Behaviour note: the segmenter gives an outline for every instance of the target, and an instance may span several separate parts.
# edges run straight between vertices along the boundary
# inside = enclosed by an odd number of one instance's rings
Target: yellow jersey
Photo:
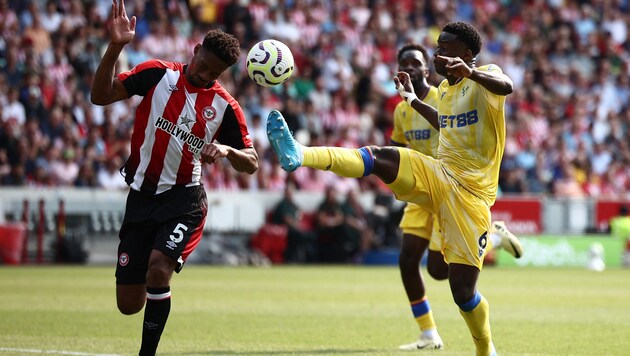
[[[450,86],[447,80],[443,80],[438,87],[439,102],[437,107],[440,132],[437,158],[442,162],[447,173],[472,194],[482,199],[491,207],[494,203],[496,198],[500,165],[504,151],[506,130],[504,112],[505,96],[492,93],[476,82],[464,77],[460,82]],[[503,72],[497,65],[491,64],[476,68],[480,71],[497,72]]]
[[[397,144],[406,145],[415,150],[432,157],[436,157],[439,143],[439,131],[432,126],[429,122],[405,101],[401,101],[395,108],[394,115],[394,128],[392,133],[391,140]],[[438,101],[438,88],[431,86],[426,96],[422,101],[437,109]]]

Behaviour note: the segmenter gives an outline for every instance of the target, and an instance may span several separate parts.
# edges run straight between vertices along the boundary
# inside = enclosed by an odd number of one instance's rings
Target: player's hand
[[[465,77],[467,78],[471,76],[473,71],[461,58],[457,57],[448,57],[439,55],[434,58],[434,63],[443,64],[446,70],[448,76],[457,77],[455,78]]]
[[[124,45],[130,42],[135,37],[136,17],[134,16],[130,19],[128,18],[123,0],[112,0],[112,22],[110,28],[110,32],[111,42],[115,44]]]
[[[414,99],[418,99],[413,87],[409,74],[401,71],[397,73],[397,74],[393,79],[396,87],[399,93],[403,100],[407,101],[410,106]]]
[[[200,156],[201,162],[204,163],[213,164],[218,160],[227,156],[229,152],[229,147],[224,145],[213,143],[211,143],[204,146],[201,151]]]
[[[401,71],[397,73],[395,77],[393,78],[394,82],[395,85],[401,95],[402,95],[403,92],[409,92],[413,94],[414,90],[409,74]]]

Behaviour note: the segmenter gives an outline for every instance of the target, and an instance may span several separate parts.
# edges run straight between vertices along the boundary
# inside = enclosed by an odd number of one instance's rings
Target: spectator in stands
[[[11,172],[11,166],[9,162],[6,149],[2,148],[0,148],[0,182],[3,182],[7,180]]]
[[[2,112],[2,123],[13,121],[19,126],[24,125],[26,121],[26,113],[24,105],[19,101],[19,89],[16,87],[10,87],[7,98],[7,102],[4,106]]]
[[[119,156],[116,155],[104,161],[102,166],[98,170],[96,176],[96,180],[99,187],[108,190],[127,190],[128,186],[123,175],[121,174],[120,170],[123,165],[122,160]]]
[[[14,4],[9,5],[9,0],[0,0],[0,31],[1,37],[7,39],[13,37],[19,30],[20,25],[18,17],[13,8]]]
[[[287,226],[287,246],[284,255],[284,261],[287,263],[299,263],[314,262],[315,258],[314,247],[315,237],[313,232],[304,227],[302,219],[303,213],[296,203],[294,198],[295,186],[291,183],[287,183],[282,198],[272,211],[270,223]]]
[[[74,182],[74,186],[81,188],[98,188],[99,184],[94,166],[96,166],[94,162],[90,160],[85,160],[81,165],[76,179]]]
[[[25,172],[24,165],[20,163],[17,163],[10,166],[10,172],[7,176],[2,178],[2,184],[6,186],[14,186],[18,187],[27,185],[27,177]]]
[[[24,38],[29,40],[32,45],[34,50],[37,55],[43,54],[50,49],[51,45],[51,41],[50,32],[45,28],[43,24],[39,13],[35,11],[32,15],[32,23],[27,26],[24,30],[23,34]]]
[[[372,248],[379,249],[390,247],[399,247],[401,244],[401,237],[398,229],[398,225],[402,217],[402,208],[397,210],[394,206],[394,198],[390,192],[381,187],[374,189],[374,203],[369,216],[370,227],[374,234]]]
[[[79,171],[79,166],[76,161],[74,148],[70,147],[65,147],[61,153],[61,159],[50,162],[50,172],[52,180],[56,185],[65,186],[72,186],[77,178]]]
[[[315,226],[317,235],[317,240],[316,240],[318,256],[318,262],[329,263],[336,263],[347,262],[343,247],[346,233],[345,228],[345,216],[340,202],[337,197],[337,191],[334,186],[330,185],[325,188],[324,199],[320,204],[316,210]]]
[[[359,199],[359,189],[349,189],[342,204],[342,208],[345,218],[346,233],[344,237],[343,248],[344,254],[347,256],[348,262],[360,263],[361,256],[371,248],[374,238],[373,230],[370,229],[368,223],[369,216],[362,203]]]
[[[55,33],[58,29],[62,22],[63,16],[59,12],[55,0],[48,0],[45,5],[43,10],[39,14],[40,19],[42,27],[46,29],[50,33]]]

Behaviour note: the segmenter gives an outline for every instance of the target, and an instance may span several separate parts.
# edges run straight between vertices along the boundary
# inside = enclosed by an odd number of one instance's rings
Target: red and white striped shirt
[[[211,88],[197,88],[186,81],[184,73],[186,64],[156,60],[149,60],[138,65],[129,71],[117,75],[131,96],[135,95],[145,96],[137,108],[131,143],[131,154],[124,168],[127,183],[132,189],[152,194],[157,194],[167,191],[175,185],[195,186],[201,183],[201,168],[200,153],[203,146],[216,140],[222,144],[238,149],[254,147],[248,133],[244,113],[237,101],[216,81]]]

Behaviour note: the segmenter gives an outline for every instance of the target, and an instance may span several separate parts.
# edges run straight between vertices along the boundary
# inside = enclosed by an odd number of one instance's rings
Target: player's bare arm
[[[97,105],[106,105],[129,97],[126,89],[122,83],[115,76],[115,65],[124,46],[132,40],[135,35],[136,17],[128,18],[125,8],[124,0],[112,0],[112,19],[110,27],[110,43],[95,73],[91,91],[91,102]]]
[[[473,69],[470,76],[468,78],[480,84],[484,87],[489,91],[495,94],[505,96],[511,94],[513,91],[513,82],[508,76],[503,73],[495,72],[481,71]]]
[[[211,143],[204,146],[200,154],[201,160],[204,163],[212,164],[222,158],[227,158],[231,165],[236,171],[243,172],[250,174],[254,173],[258,168],[258,155],[254,148],[245,148],[239,150],[229,146],[216,143]]]
[[[465,61],[458,57],[448,57],[439,55],[435,57],[434,61],[444,61],[448,76],[452,76],[457,78],[466,77],[480,84],[488,90],[493,93],[504,96],[512,93],[513,89],[513,83],[509,77],[503,73],[482,71],[472,68],[465,63]]]
[[[428,121],[434,128],[439,129],[437,110],[433,107],[423,102],[416,96],[409,74],[401,71],[393,78],[395,84],[402,98]]]

